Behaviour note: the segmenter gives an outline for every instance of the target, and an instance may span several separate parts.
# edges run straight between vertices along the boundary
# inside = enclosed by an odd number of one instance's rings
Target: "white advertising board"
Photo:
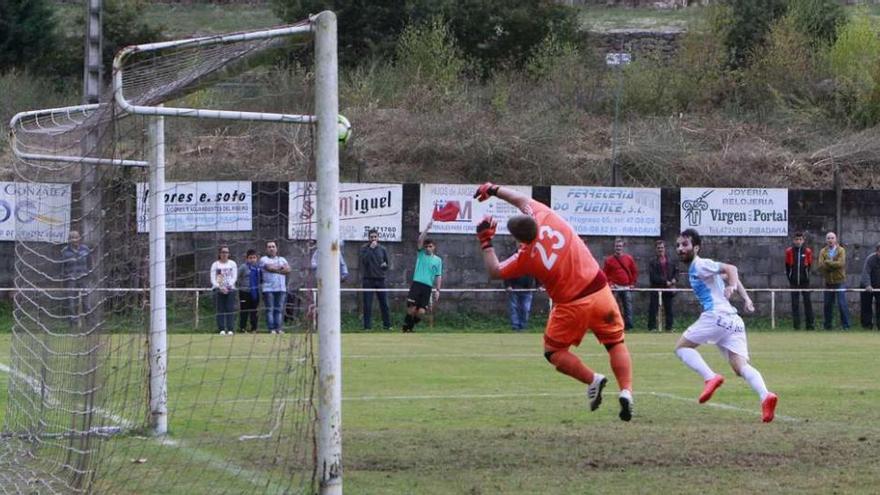
[[[70,226],[71,184],[11,182],[0,182],[0,241],[17,241],[62,243],[67,241]]]
[[[742,188],[682,188],[680,191],[681,229],[694,228],[703,236],[788,236],[788,189]]]
[[[232,231],[251,231],[253,218],[252,185],[250,181],[223,181],[219,182],[167,182],[164,194],[166,232],[209,232]],[[148,197],[148,183],[137,183],[137,216],[139,233],[149,232],[149,221],[150,215]]]
[[[367,240],[369,230],[376,229],[382,241],[400,242],[402,238],[402,184],[344,183],[339,183],[340,238],[347,241]],[[316,239],[316,187],[314,182],[289,182],[289,208],[288,239]]]
[[[657,188],[637,188],[573,186],[551,186],[551,208],[569,222],[575,229],[579,235],[606,236],[659,236],[661,229],[661,190]]]
[[[422,231],[432,217],[442,217],[444,213],[449,213],[448,220],[435,220],[429,233],[475,234],[476,225],[484,215],[491,215],[498,221],[497,234],[509,234],[507,227],[507,221],[510,217],[520,213],[518,209],[507,203],[494,197],[484,202],[479,202],[472,197],[480,184],[465,185],[461,184],[422,184],[420,193],[419,230]],[[516,190],[531,198],[532,192],[531,186],[505,186]],[[439,216],[436,212],[442,212]]]

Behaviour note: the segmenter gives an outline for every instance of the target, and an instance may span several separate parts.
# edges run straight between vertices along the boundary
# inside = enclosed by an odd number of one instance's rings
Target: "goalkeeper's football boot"
[[[591,412],[595,411],[600,405],[602,401],[602,392],[608,381],[606,377],[598,373],[594,373],[594,379],[587,389],[587,395]]]
[[[698,403],[704,403],[711,399],[714,393],[724,382],[724,378],[721,374],[716,374],[715,377],[705,381],[704,388],[698,399]]]
[[[623,421],[630,421],[632,417],[633,409],[633,400],[631,392],[628,390],[621,390],[619,397],[619,402],[621,407],[619,417]]]
[[[761,404],[762,406],[762,421],[766,423],[773,421],[775,414],[775,410],[778,400],[778,396],[771,392],[764,399]]]

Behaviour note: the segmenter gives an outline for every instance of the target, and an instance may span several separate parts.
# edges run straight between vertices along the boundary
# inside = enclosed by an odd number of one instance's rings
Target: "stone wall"
[[[291,277],[291,288],[306,284],[305,244],[284,239],[286,231],[286,215],[275,212],[287,212],[286,184],[254,183],[255,197],[260,198],[255,206],[255,233],[169,233],[169,253],[176,263],[169,265],[169,281],[180,287],[208,287],[207,268],[215,258],[217,245],[220,240],[229,244],[235,260],[240,260],[247,248],[261,249],[265,239],[280,239],[280,252],[289,258],[297,272]],[[809,244],[818,253],[827,230],[837,230],[848,251],[848,285],[855,288],[865,258],[880,239],[880,190],[844,190],[842,205],[843,226],[839,230],[835,225],[835,199],[833,191],[811,190],[791,190],[789,194],[789,230],[806,230]],[[744,282],[749,288],[786,287],[783,253],[790,239],[779,237],[711,237],[704,240],[703,252],[706,256],[738,265],[744,274]],[[448,288],[474,288],[501,287],[500,282],[487,280],[476,241],[471,235],[433,235],[445,265],[444,286]],[[411,279],[418,233],[419,184],[404,184],[403,242],[385,244],[392,258],[388,281],[390,287],[407,288]],[[505,310],[502,294],[456,294],[448,291],[444,296],[445,307],[461,311],[499,312]],[[679,227],[679,194],[677,189],[663,189],[662,194],[662,236],[668,243],[670,255]],[[648,286],[646,268],[654,248],[652,237],[627,238],[629,251],[638,261],[640,286]],[[10,287],[13,283],[14,243],[0,241],[0,287]],[[352,276],[344,287],[357,287],[359,278],[357,252],[360,243],[348,242],[343,248]],[[592,237],[585,239],[592,252],[599,260],[612,251],[613,237]],[[496,245],[502,256],[513,252],[514,246],[510,238],[502,236]],[[355,311],[360,303],[357,295],[347,293],[343,301],[347,311]],[[550,187],[538,186],[532,189],[536,199],[549,203]],[[763,313],[769,310],[769,295],[755,296]],[[779,312],[787,314],[787,296],[779,296],[776,302]],[[692,313],[695,307],[689,294],[678,299],[689,303],[678,303]],[[637,311],[643,314],[648,303],[645,295],[638,295]],[[403,293],[393,296],[397,308],[402,307]],[[812,286],[821,287],[821,279],[815,275]],[[545,308],[543,294],[536,304]],[[858,297],[852,293],[853,311]],[[686,287],[686,280],[681,280],[679,286]]]

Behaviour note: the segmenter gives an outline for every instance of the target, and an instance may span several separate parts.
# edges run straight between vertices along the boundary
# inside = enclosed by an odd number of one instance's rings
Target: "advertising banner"
[[[0,241],[17,241],[62,243],[67,241],[70,226],[71,184],[11,182],[0,182]]]
[[[518,209],[507,203],[494,197],[482,203],[472,197],[480,184],[465,185],[461,184],[422,184],[420,192],[419,230],[422,231],[427,225],[428,221],[434,218],[434,223],[429,233],[475,234],[476,225],[484,215],[491,215],[498,221],[497,234],[509,234],[507,227],[507,220],[512,216],[520,213]],[[505,186],[516,190],[531,198],[532,192],[531,186]]]
[[[251,231],[253,215],[252,204],[252,185],[250,181],[223,181],[221,182],[167,182],[164,194],[166,232],[209,232],[232,231]],[[150,215],[148,199],[148,183],[137,183],[137,216],[139,233],[149,232],[149,221]]]
[[[660,235],[661,209],[661,190],[657,188],[630,188],[571,186],[551,186],[551,207],[574,227],[579,235],[606,236],[649,236],[656,237]]]
[[[680,229],[695,228],[702,236],[788,236],[788,189],[740,188],[682,188],[680,192],[681,216]]]
[[[402,184],[339,183],[340,238],[345,241],[367,240],[369,230],[377,229],[381,241],[399,242],[402,238]],[[288,239],[316,239],[316,186],[314,182],[289,182],[289,208]]]

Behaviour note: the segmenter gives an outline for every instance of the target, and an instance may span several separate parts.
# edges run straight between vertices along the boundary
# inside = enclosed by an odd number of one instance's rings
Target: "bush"
[[[719,36],[723,39],[728,52],[728,63],[732,68],[746,67],[750,61],[749,56],[766,41],[771,25],[785,13],[787,5],[786,0],[723,0],[722,5],[726,17],[719,18],[716,27]]]
[[[576,9],[543,0],[414,0],[407,2],[380,0],[365,2],[354,0],[271,0],[274,13],[287,22],[298,21],[313,13],[332,7],[339,19],[339,45],[340,59],[345,65],[353,66],[375,58],[390,58],[394,53],[398,38],[408,25],[427,23],[437,17],[445,18],[457,45],[468,59],[477,60],[484,75],[499,67],[512,63],[518,66],[523,64],[534,46],[538,45],[552,29],[565,39],[573,39],[576,32]]]
[[[793,28],[804,36],[808,38],[812,47],[816,48],[829,45],[836,41],[838,29],[847,21],[846,12],[838,0],[790,0],[787,15]]]
[[[436,18],[427,23],[408,26],[401,35],[396,46],[396,65],[409,86],[420,88],[441,99],[450,97],[459,83],[466,62],[447,26],[440,18]]]
[[[858,126],[871,126],[880,122],[880,77],[880,33],[868,16],[861,15],[853,17],[840,31],[837,39],[828,52],[828,64],[836,84],[836,100],[851,123]]]

